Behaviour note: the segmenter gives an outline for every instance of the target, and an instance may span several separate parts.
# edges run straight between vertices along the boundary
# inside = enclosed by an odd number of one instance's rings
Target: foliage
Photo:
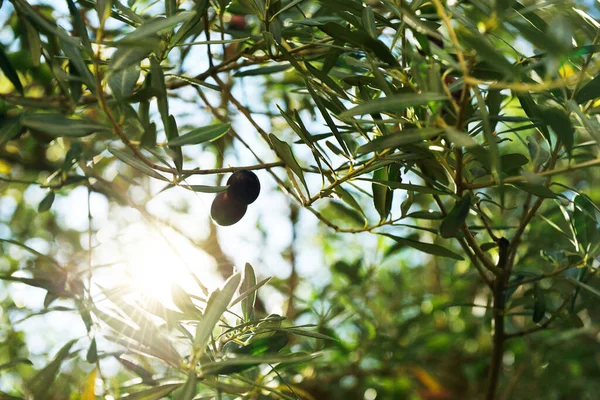
[[[600,160],[599,22],[582,1],[447,1],[262,0],[218,1],[69,0],[63,5],[12,0],[0,3],[7,24],[0,37],[0,190],[1,278],[5,287],[22,284],[45,291],[44,305],[26,312],[11,297],[3,298],[1,371],[6,398],[124,397],[129,399],[256,398],[482,398],[593,398],[598,389],[598,317],[600,234],[598,227],[600,193],[594,185]],[[275,207],[263,202],[263,218],[248,229],[264,232],[288,224],[293,234],[284,257],[291,270],[288,278],[258,281],[253,266],[236,273],[225,245],[233,239],[207,222],[207,236],[199,247],[216,259],[225,284],[210,292],[194,273],[195,292],[173,285],[170,307],[117,281],[107,288],[98,279],[109,266],[92,262],[102,246],[91,200],[95,194],[109,200],[110,210],[135,210],[138,217],[167,235],[191,236],[152,208],[151,200],[175,193],[171,198],[223,192],[223,174],[252,169],[277,187],[260,197],[286,196],[289,213],[275,222],[266,222]],[[34,368],[18,319],[37,319],[50,312],[80,315],[86,335],[65,341]],[[323,260],[332,267],[329,282],[315,282],[298,270],[307,220],[320,222],[316,234]],[[69,198],[71,208],[87,209],[87,228],[75,230],[62,222],[56,203]],[[287,319],[271,313],[270,297],[255,294],[262,287],[286,295]],[[108,358],[121,364],[113,379],[101,374]],[[87,192],[87,203],[74,204],[79,189]],[[28,196],[44,193],[33,205]]]

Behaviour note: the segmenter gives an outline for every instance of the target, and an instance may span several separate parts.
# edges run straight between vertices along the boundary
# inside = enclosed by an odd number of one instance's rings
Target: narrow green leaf
[[[98,122],[91,120],[69,118],[59,114],[25,114],[21,120],[23,126],[45,133],[53,137],[82,137],[90,135],[97,132],[110,132],[111,128]]]
[[[411,183],[406,184],[398,182],[381,180],[376,179],[362,178],[358,178],[358,180],[370,181],[377,183],[381,185],[387,186],[393,189],[398,189],[402,190],[413,191],[417,194],[447,195],[452,193],[432,188],[425,186],[410,184]]]
[[[16,137],[20,133],[21,129],[21,122],[20,118],[4,118],[3,116],[1,121],[0,119],[0,146]]]
[[[281,64],[263,67],[247,69],[236,72],[233,76],[236,77],[254,76],[261,75],[268,75],[288,70],[292,67],[289,63]]]
[[[125,99],[133,94],[135,87],[140,75],[140,69],[138,65],[132,65],[125,68],[118,69],[110,74],[108,78],[108,84],[116,99],[122,103]]]
[[[55,192],[53,191],[49,191],[39,204],[38,207],[38,211],[39,213],[47,211],[50,209],[54,201],[55,197]]]
[[[365,31],[371,38],[376,39],[377,37],[377,32],[373,9],[369,6],[363,7],[362,16],[362,21]]]
[[[175,398],[175,400],[192,400],[197,393],[197,377],[194,367],[188,374],[188,378],[185,384],[181,390]]]
[[[520,103],[525,114],[530,118],[533,123],[537,124],[539,129],[546,140],[551,144],[551,140],[548,129],[544,123],[542,111],[536,103],[530,93],[522,92],[514,93],[518,99]]]
[[[533,295],[534,297],[534,307],[533,312],[532,319],[534,323],[538,323],[544,318],[546,309],[546,304],[544,295],[537,282],[534,285]]]
[[[236,273],[229,278],[225,283],[222,289],[218,289],[213,292],[208,299],[204,314],[201,319],[197,324],[196,333],[194,341],[194,349],[196,358],[200,357],[204,352],[213,331],[218,322],[230,303],[241,281],[241,273]]]
[[[78,341],[76,340],[71,340],[60,349],[52,361],[36,374],[33,378],[29,380],[29,386],[31,391],[36,399],[45,399],[49,389],[53,384],[59,372],[61,365],[65,359],[69,356],[71,347]]]
[[[352,116],[375,113],[394,112],[399,112],[404,110],[409,107],[421,106],[433,101],[442,101],[447,99],[447,96],[437,93],[411,93],[409,94],[400,94],[371,100],[343,112],[338,116],[341,118],[347,118]]]
[[[76,45],[66,41],[60,40],[59,42],[62,50],[76,68],[79,76],[88,89],[94,93],[96,92],[96,86],[94,77],[88,67],[83,57],[79,44]]]
[[[366,144],[361,146],[357,149],[357,153],[367,153],[375,151],[379,151],[392,148],[396,148],[404,145],[416,143],[435,137],[445,130],[442,128],[438,128],[428,127],[430,128],[414,129],[408,129],[403,131],[382,136],[376,138]]]
[[[393,191],[389,187],[374,183],[372,185],[373,203],[380,217],[380,220],[383,221],[387,219],[391,209],[391,204],[393,197]],[[387,181],[391,178],[389,175],[389,166],[386,166],[375,171],[374,170],[373,176],[374,180],[383,181]]]
[[[510,77],[515,75],[515,67],[503,56],[502,52],[483,35],[475,35],[468,33],[460,35],[461,39],[466,48],[473,49],[480,58],[486,61],[495,68]]]
[[[197,185],[181,185],[181,188],[182,187],[195,192],[208,193],[219,193],[224,191],[227,190],[228,186],[217,186]]]
[[[571,157],[574,141],[575,129],[574,129],[567,113],[563,109],[556,107],[551,107],[543,109],[542,114],[545,123],[553,130],[555,134],[561,141],[565,147],[566,150],[569,157]]]
[[[555,194],[552,190],[547,187],[543,185],[528,183],[522,182],[524,183],[515,183],[512,185],[526,192],[542,198],[556,198]]]
[[[184,385],[182,381],[181,383],[165,383],[159,386],[127,394],[128,395],[123,396],[123,400],[159,400],[164,398],[176,389]]]
[[[193,319],[199,318],[203,315],[193,302],[187,292],[177,284],[173,283],[171,286],[171,298],[173,302],[188,318]]]
[[[32,62],[32,65],[37,69],[40,65],[40,59],[42,55],[42,46],[40,38],[39,33],[27,18],[22,18],[20,21],[25,29],[25,36],[27,40],[27,48],[30,54]]]
[[[113,74],[114,73],[119,70],[132,66],[137,66],[143,60],[149,57],[152,52],[152,48],[147,46],[142,47],[128,46],[120,46],[116,50],[111,59],[110,67]],[[158,41],[155,41],[156,45],[158,45]]]
[[[571,100],[570,99],[567,103],[569,109],[577,114],[583,125],[586,129],[590,135],[595,140],[597,144],[600,144],[600,127],[598,123],[595,119],[590,118],[582,111],[577,103]]]
[[[98,358],[97,350],[97,346],[95,337],[94,337],[91,342],[90,346],[86,354],[86,361],[89,363],[94,364],[97,362]]]
[[[600,235],[600,232],[597,227],[596,212],[593,203],[590,198],[582,194],[577,194],[573,201],[574,206],[572,223],[578,242],[584,245],[584,251],[588,251],[587,247],[591,244],[597,246]]]
[[[14,359],[9,362],[0,365],[0,371],[7,369],[10,369],[18,365],[25,364],[29,365],[33,365],[33,364],[30,360],[23,358],[16,358],[18,359]]]
[[[566,277],[567,280],[577,286],[600,298],[600,291],[599,291],[593,287],[570,277]]]
[[[26,0],[14,0],[13,3],[18,12],[28,18],[37,30],[41,30],[50,36],[55,36],[70,44],[77,46],[79,45],[79,41],[77,38],[73,37],[65,30],[57,25],[54,21],[50,22],[47,16],[41,16]]]
[[[170,146],[178,146],[193,145],[216,140],[222,137],[229,131],[231,124],[229,123],[224,123],[222,124],[209,125],[207,126],[198,128],[178,137],[175,138],[167,143]]]
[[[323,25],[318,26],[318,28],[335,39],[346,42],[359,47],[364,50],[371,52],[377,56],[382,61],[390,65],[398,65],[398,62],[396,58],[385,44],[379,40],[372,38],[368,33],[361,31],[352,31],[335,22],[328,22]]]
[[[600,97],[600,74],[595,77],[595,78],[588,82],[583,86],[581,88],[578,92],[575,97],[575,101],[579,104],[595,99]]]
[[[195,12],[194,16],[190,19],[184,22],[182,26],[178,29],[171,39],[170,44],[171,47],[178,45],[184,41],[189,37],[196,33],[200,33],[203,27],[202,19],[209,4],[209,0],[199,0],[195,2],[193,10]]]
[[[268,136],[274,148],[279,157],[285,162],[286,166],[292,170],[298,177],[301,181],[306,190],[307,193],[310,193],[301,168],[293,154],[291,147],[287,143],[280,140],[272,133]]]
[[[84,48],[90,57],[94,54],[92,48],[87,31],[87,30],[80,13],[75,4],[73,0],[67,0],[70,15],[73,20],[73,26],[75,27],[84,47]]]
[[[343,150],[344,154],[348,155],[349,153],[348,147],[342,138],[340,133],[336,125],[328,111],[324,103],[324,101],[314,90],[311,85],[307,83],[306,87],[318,108],[326,123]]]
[[[445,238],[456,237],[464,225],[470,209],[471,201],[471,195],[468,193],[455,203],[453,208],[442,222],[440,226],[440,235]]]
[[[193,18],[197,14],[193,11],[191,12],[182,12],[176,15],[167,18],[159,17],[146,21],[135,30],[116,42],[119,45],[136,45],[149,38],[154,38],[161,33],[161,31],[169,29],[179,24],[179,23],[187,21]]]
[[[134,156],[120,150],[113,148],[109,148],[108,151],[120,160],[148,176],[164,181],[168,182],[168,179],[163,176],[147,165]]]
[[[416,250],[422,251],[422,252],[436,256],[451,258],[457,260],[463,260],[463,257],[451,251],[444,247],[438,245],[416,241],[411,239],[405,238],[400,237],[388,234],[381,234],[391,238],[396,241],[399,245],[404,246],[408,246]]]
[[[0,47],[0,68],[4,74],[17,90],[23,95],[24,93],[24,89],[21,82],[16,70],[14,69],[2,47]]]
[[[248,263],[245,264],[243,279],[239,289],[240,295],[245,292],[254,287],[257,282],[255,273],[253,267]],[[255,290],[250,293],[243,299],[241,304],[242,312],[244,317],[244,321],[249,321],[253,319],[254,313],[254,308],[256,297],[256,292]]]

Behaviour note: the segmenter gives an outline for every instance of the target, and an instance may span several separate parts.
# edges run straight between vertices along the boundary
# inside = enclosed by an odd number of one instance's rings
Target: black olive
[[[211,216],[216,223],[222,226],[228,226],[237,223],[245,214],[247,209],[247,205],[233,197],[226,191],[218,194],[213,201],[211,208]]]
[[[260,182],[257,176],[251,171],[243,170],[234,172],[228,180],[226,184],[230,186],[227,191],[231,197],[247,205],[253,203],[258,198],[260,191]]]

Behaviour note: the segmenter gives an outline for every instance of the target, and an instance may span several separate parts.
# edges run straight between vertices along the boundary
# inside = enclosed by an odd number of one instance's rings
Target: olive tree
[[[2,279],[47,290],[42,313],[61,311],[81,314],[88,338],[67,342],[42,370],[32,371],[28,360],[9,354],[0,368],[15,368],[26,377],[10,397],[65,398],[76,386],[64,372],[57,378],[61,364],[72,357],[94,366],[81,396],[128,394],[128,399],[191,398],[202,396],[313,398],[363,392],[374,385],[389,398],[450,398],[495,398],[548,393],[567,395],[574,387],[537,384],[533,390],[519,381],[529,374],[527,367],[509,371],[506,350],[520,354],[529,339],[552,332],[575,335],[597,352],[599,282],[597,275],[599,248],[597,171],[599,161],[599,22],[582,1],[444,1],[264,0],[66,1],[64,6],[15,0],[1,3],[11,44],[2,37],[0,51],[0,188],[3,198],[24,196],[28,186],[48,190],[37,210],[23,209],[6,217]],[[221,262],[224,285],[210,292],[196,276],[200,296],[174,286],[171,297],[178,311],[146,298],[124,301],[127,289],[98,287],[93,277],[102,267],[91,263],[96,233],[91,222],[94,212],[88,200],[90,226],[86,232],[71,232],[57,225],[52,210],[55,198],[81,187],[108,198],[112,206],[134,209],[149,223],[178,229],[133,196],[135,186],[157,188],[152,194],[185,190],[223,198],[233,186],[222,179],[238,171],[255,171],[274,188],[260,196],[283,193],[289,201],[288,223],[298,238],[302,220],[318,220],[321,240],[330,244],[334,281],[308,299],[295,295],[300,279],[294,269],[287,281],[258,280],[250,263],[236,272],[218,234],[224,230],[207,221],[210,233],[202,248]],[[418,299],[419,308],[473,310],[462,336],[485,335],[466,388],[440,384],[422,366],[435,364],[434,345],[426,354],[416,353],[424,331],[411,332],[410,325],[417,322],[435,331],[437,324],[430,310],[411,316],[406,306]],[[344,252],[363,252],[361,245],[375,236],[381,264],[407,258],[429,267],[401,273],[415,284],[379,279],[377,262],[343,260]],[[102,393],[95,388],[104,358],[115,358],[139,380],[118,390],[104,381]],[[28,244],[39,217],[48,231],[73,242],[68,250],[51,247],[45,254]],[[269,305],[255,293],[265,284],[289,294],[288,318],[266,313]],[[348,321],[366,331],[352,360],[340,329]],[[316,329],[294,324],[303,314],[315,313],[317,299],[330,308],[317,317]],[[380,363],[391,361],[396,366],[366,368],[360,362],[369,355]],[[394,376],[413,377],[419,385],[393,385]],[[215,218],[229,225],[243,217],[243,213]],[[118,345],[101,349],[96,334]],[[421,289],[433,273],[437,289]],[[25,250],[22,260],[7,250],[16,246]],[[72,308],[51,307],[59,299],[70,301]],[[577,386],[582,399],[597,389]],[[341,382],[346,375],[360,382],[346,387]],[[541,372],[545,361],[539,359],[532,368]],[[401,366],[404,355],[413,365]]]

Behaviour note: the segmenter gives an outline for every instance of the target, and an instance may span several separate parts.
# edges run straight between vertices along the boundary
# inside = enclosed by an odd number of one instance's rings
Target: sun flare
[[[197,281],[210,290],[223,282],[216,272],[214,260],[202,250],[192,244],[186,239],[167,230],[159,232],[146,226],[132,226],[127,231],[122,239],[123,247],[123,255],[122,262],[110,270],[111,280],[130,287],[134,292],[153,297],[167,307],[174,307],[171,297],[171,288],[176,285],[182,288],[188,293],[194,295],[203,295],[202,290]]]

